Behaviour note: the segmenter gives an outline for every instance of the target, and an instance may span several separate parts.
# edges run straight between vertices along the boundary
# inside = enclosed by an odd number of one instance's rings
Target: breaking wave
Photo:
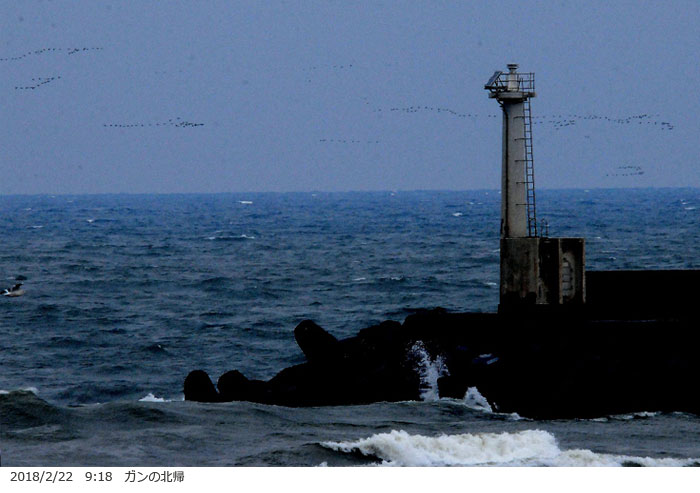
[[[432,358],[421,341],[417,341],[412,347],[409,352],[411,356],[415,359],[420,380],[420,396],[422,401],[435,401],[439,400],[438,380],[440,377],[449,375],[449,371],[441,355]]]
[[[151,391],[147,395],[139,399],[139,402],[152,402],[159,403],[174,402],[177,400],[173,399],[168,399],[160,397],[155,396]],[[184,395],[179,401],[184,401]]]
[[[480,393],[476,387],[469,387],[465,395],[464,400],[464,404],[468,407],[472,409],[489,413],[493,413],[493,409],[486,399]]]
[[[237,236],[223,234],[219,235],[215,234],[214,235],[205,237],[207,241],[242,241],[255,239],[255,236],[245,234],[235,235]]]
[[[597,453],[584,449],[561,450],[554,436],[546,431],[530,430],[515,432],[442,435],[435,437],[410,434],[402,430],[376,434],[368,438],[344,442],[322,442],[322,447],[348,454],[361,454],[379,461],[377,465],[418,467],[423,466],[532,466],[578,467],[661,466],[671,467],[700,465],[700,459],[681,459],[638,457]]]

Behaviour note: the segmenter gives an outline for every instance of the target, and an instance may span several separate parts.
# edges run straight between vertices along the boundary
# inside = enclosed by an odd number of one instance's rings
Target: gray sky
[[[700,1],[550,1],[408,2],[293,1],[0,0],[0,193],[95,193],[385,190],[498,188],[500,171],[500,109],[482,87],[493,72],[517,61],[523,71],[535,71],[538,97],[533,100],[536,181],[539,188],[700,186],[698,95],[694,88],[700,83]]]

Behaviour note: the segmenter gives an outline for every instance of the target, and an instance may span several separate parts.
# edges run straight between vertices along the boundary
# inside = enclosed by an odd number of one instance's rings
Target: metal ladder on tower
[[[538,234],[537,230],[536,211],[534,173],[533,150],[532,129],[532,123],[531,110],[529,98],[526,98],[524,102],[524,118],[525,168],[525,178],[527,193],[528,236],[535,238]]]

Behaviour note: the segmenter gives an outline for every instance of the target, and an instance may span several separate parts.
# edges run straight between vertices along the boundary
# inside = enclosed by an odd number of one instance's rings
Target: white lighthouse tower
[[[500,249],[501,254],[500,271],[500,309],[510,309],[533,305],[550,305],[579,304],[585,302],[585,259],[583,238],[549,238],[538,235],[536,213],[531,112],[530,99],[536,96],[534,73],[517,72],[518,64],[508,64],[508,72],[496,71],[485,86],[491,98],[496,99],[502,109],[503,116],[501,208]]]
[[[534,73],[517,73],[518,64],[508,64],[509,73],[496,72],[485,86],[490,92],[490,97],[496,99],[503,109],[503,150],[502,173],[502,209],[501,238],[520,238],[537,236],[532,145],[532,127],[530,107],[530,98],[534,98]]]

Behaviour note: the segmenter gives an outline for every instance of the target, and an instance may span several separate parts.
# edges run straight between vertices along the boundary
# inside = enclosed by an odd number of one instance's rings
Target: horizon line
[[[147,195],[156,196],[191,195],[226,195],[265,194],[343,194],[366,193],[387,193],[391,194],[408,193],[450,193],[473,192],[492,192],[501,193],[500,188],[475,188],[473,189],[387,189],[365,190],[302,190],[276,191],[233,191],[211,192],[202,191],[180,192],[48,192],[26,193],[4,194],[0,193],[0,197],[47,197],[70,196],[113,196],[117,195],[134,196],[143,196]],[[700,186],[689,186],[656,186],[634,187],[542,187],[537,191],[580,191],[603,190],[665,190],[700,189]]]

